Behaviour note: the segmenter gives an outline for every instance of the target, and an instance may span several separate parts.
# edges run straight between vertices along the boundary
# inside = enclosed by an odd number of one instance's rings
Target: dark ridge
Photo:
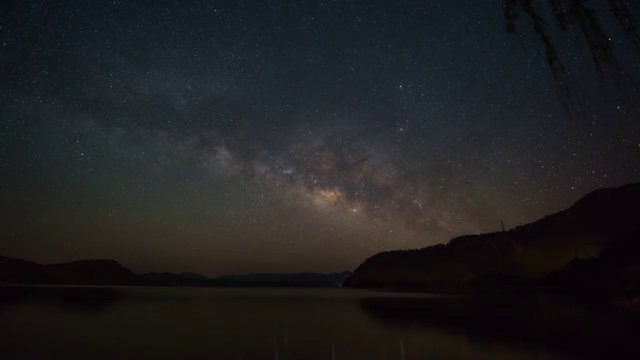
[[[150,284],[158,286],[213,286],[220,285],[220,283],[213,279],[208,278],[199,274],[187,273],[178,274],[166,272],[161,273],[157,272],[140,274],[139,276]]]
[[[212,286],[235,287],[339,287],[350,276],[351,272],[345,272],[325,274],[315,273],[272,274],[231,275],[218,278],[211,278],[195,273],[185,272],[180,274],[165,272],[161,273],[157,272],[146,273],[137,275],[114,260],[83,260],[60,264],[44,265],[33,262],[12,258],[0,256],[0,285],[120,285],[127,286],[138,285],[161,286]]]
[[[45,265],[23,260],[0,256],[0,284],[35,284],[68,285],[145,285],[143,281],[129,269],[112,260],[83,260],[59,264]]]
[[[371,257],[358,267],[346,282],[344,286],[357,287],[451,291],[472,288],[489,288],[513,286],[526,286],[566,267],[573,261],[598,257],[611,244],[637,233],[640,226],[640,183],[634,183],[625,186],[596,190],[583,197],[569,208],[529,224],[523,225],[507,231],[478,235],[467,235],[452,239],[448,244],[413,250],[382,252]]]
[[[292,286],[330,287],[340,287],[344,282],[352,273],[345,271],[338,273],[323,274],[317,273],[303,273],[281,274],[260,274],[238,275],[231,275],[220,277],[219,280],[240,285],[245,284],[250,284],[254,286],[263,286],[271,284],[277,285]]]
[[[212,286],[235,287],[337,287],[341,286],[351,273],[347,272],[325,274],[315,273],[270,274],[229,275],[216,278],[208,278],[199,274],[187,273],[178,274],[165,272],[166,273],[150,273],[142,274],[139,276],[153,285],[166,286]]]

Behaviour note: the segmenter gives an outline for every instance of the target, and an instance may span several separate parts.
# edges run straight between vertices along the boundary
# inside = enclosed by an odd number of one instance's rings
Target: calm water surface
[[[509,336],[483,336],[463,326],[448,326],[412,318],[411,312],[416,303],[428,306],[430,301],[444,302],[448,300],[427,295],[396,294],[340,289],[266,289],[188,288],[0,288],[0,358],[116,358],[305,359],[540,359],[567,358],[567,354],[552,350],[546,340],[515,341]]]

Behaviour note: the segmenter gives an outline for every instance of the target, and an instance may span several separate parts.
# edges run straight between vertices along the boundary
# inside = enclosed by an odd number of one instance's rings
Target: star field
[[[525,27],[515,35],[507,35],[500,1],[493,5],[457,1],[238,1],[101,1],[67,2],[14,1],[2,5],[0,75],[2,118],[2,197],[6,216],[0,232],[0,253],[45,262],[56,262],[82,258],[113,258],[138,271],[193,271],[210,275],[255,272],[350,270],[375,252],[401,248],[416,248],[445,242],[457,235],[499,230],[501,219],[511,228],[565,208],[590,190],[640,181],[640,108],[631,94],[605,86],[591,67],[588,50],[568,40],[564,62],[573,69],[583,116],[574,119],[563,110],[541,48],[532,30]],[[628,48],[619,29],[611,32],[626,76],[635,81],[640,73],[640,59]]]

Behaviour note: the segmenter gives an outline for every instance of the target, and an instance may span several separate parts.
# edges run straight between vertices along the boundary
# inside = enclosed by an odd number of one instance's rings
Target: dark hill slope
[[[340,287],[344,282],[352,273],[345,271],[344,272],[327,274],[315,273],[270,274],[229,275],[218,279],[231,284],[250,286],[291,286],[314,287]]]
[[[145,283],[131,271],[113,260],[84,260],[61,264],[45,265],[23,260],[0,256],[0,284],[44,284],[67,285],[140,285]]]
[[[344,286],[357,287],[380,287],[387,288],[416,287],[430,289],[473,285],[495,286],[527,278],[539,278],[564,267],[576,258],[597,257],[611,241],[637,231],[640,225],[640,182],[619,187],[597,190],[585,196],[568,209],[505,232],[464,236],[453,239],[446,245],[441,245],[415,250],[383,252],[371,257],[361,264],[346,282]]]
[[[343,272],[330,274],[312,273],[272,274],[229,275],[216,278],[208,278],[198,274],[188,273],[177,274],[169,273],[153,273],[141,274],[140,277],[155,285],[186,286],[213,286],[236,287],[339,287],[349,276],[351,272]]]

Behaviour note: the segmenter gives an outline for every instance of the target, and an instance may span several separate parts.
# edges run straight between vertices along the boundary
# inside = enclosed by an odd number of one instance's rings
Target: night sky
[[[194,271],[213,276],[230,273],[352,270],[370,255],[384,250],[414,248],[447,242],[452,236],[500,230],[500,219],[510,228],[565,208],[592,189],[640,181],[640,107],[634,96],[603,84],[591,64],[587,49],[566,33],[562,56],[572,75],[583,115],[571,117],[563,109],[542,47],[525,19],[514,36],[506,33],[501,1],[45,1],[5,1],[0,7],[1,170],[2,226],[0,230],[0,254],[49,263],[88,258],[112,258],[135,271]],[[615,23],[607,23],[626,77],[640,79],[640,56],[629,49]]]

